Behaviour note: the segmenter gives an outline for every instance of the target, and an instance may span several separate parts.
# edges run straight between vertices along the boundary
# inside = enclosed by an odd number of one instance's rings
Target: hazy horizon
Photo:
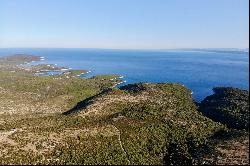
[[[97,49],[118,50],[190,50],[195,49],[200,50],[198,49],[210,50],[214,49],[223,50],[223,49],[228,50],[244,50],[249,49],[249,47],[235,48],[219,48],[221,47],[215,48],[209,48],[211,47],[205,48],[198,48],[193,47],[187,48],[107,48],[91,47],[0,47],[0,49]]]

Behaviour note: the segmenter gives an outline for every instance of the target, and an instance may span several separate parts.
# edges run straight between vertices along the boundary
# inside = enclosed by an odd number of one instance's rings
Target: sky
[[[249,0],[0,0],[0,48],[12,47],[41,48],[107,48],[130,49],[156,49],[189,48],[248,48],[249,42]]]

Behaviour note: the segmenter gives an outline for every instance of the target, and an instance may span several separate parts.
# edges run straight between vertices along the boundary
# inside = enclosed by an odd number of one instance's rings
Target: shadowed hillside
[[[241,129],[245,129],[249,130],[249,92],[245,90],[243,90],[236,88],[231,88],[220,87],[212,89],[214,90],[214,94],[210,96],[209,96],[202,101],[200,105],[200,111],[210,118],[214,120],[222,123],[227,125],[228,127],[232,128]]]

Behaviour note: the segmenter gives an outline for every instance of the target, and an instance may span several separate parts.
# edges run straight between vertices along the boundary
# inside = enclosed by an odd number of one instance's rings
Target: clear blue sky
[[[0,0],[0,47],[58,47],[103,48],[131,48],[133,49],[184,48],[248,48],[249,42],[249,7],[249,0]]]

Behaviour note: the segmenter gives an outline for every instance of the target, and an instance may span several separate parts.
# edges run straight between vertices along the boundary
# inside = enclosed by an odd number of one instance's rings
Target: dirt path
[[[120,131],[116,126],[112,125],[117,131],[118,133],[118,140],[121,148],[124,153],[126,154],[128,163],[130,164],[131,163],[129,159],[129,157],[127,153],[123,147],[121,139],[121,132]]]

